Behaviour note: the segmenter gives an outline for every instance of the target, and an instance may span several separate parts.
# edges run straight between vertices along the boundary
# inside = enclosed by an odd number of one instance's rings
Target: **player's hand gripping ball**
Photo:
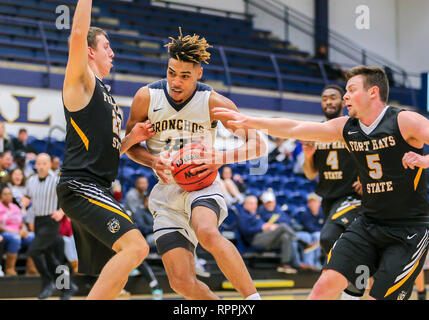
[[[198,144],[189,144],[180,149],[172,158],[172,164],[174,168],[172,174],[174,179],[178,185],[182,188],[187,191],[195,191],[200,190],[209,186],[213,183],[217,176],[217,170],[208,175],[204,177],[198,177],[199,171],[193,174],[189,171],[192,169],[199,166],[198,164],[190,164],[194,160],[202,159],[204,152],[206,149],[204,145]]]

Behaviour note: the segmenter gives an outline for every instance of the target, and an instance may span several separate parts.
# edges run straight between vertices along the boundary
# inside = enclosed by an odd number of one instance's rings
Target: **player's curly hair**
[[[197,35],[190,36],[190,35],[183,36],[182,31],[180,26],[179,29],[180,34],[177,39],[170,37],[171,42],[165,45],[168,49],[171,58],[186,62],[191,62],[196,64],[200,64],[202,62],[208,64],[211,54],[206,49],[213,47],[208,44],[205,38],[201,38]]]

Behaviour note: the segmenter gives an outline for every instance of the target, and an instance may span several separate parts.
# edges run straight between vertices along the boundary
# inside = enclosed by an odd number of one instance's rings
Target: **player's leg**
[[[357,218],[336,242],[329,253],[321,276],[314,286],[308,298],[311,299],[334,299],[351,284],[359,291],[355,294],[363,295],[368,280],[375,270],[375,264],[377,260],[377,249],[369,240],[373,236],[366,230],[370,229],[364,220]]]
[[[192,226],[202,247],[212,254],[221,270],[226,277],[236,289],[245,298],[257,293],[257,291],[255,287],[248,271],[240,254],[234,245],[221,234],[218,229],[218,218],[215,212],[210,208],[203,206],[196,206],[192,209],[191,222]]]
[[[176,247],[169,250],[162,255],[162,259],[169,281],[169,283],[172,289],[183,296],[187,299],[198,300],[213,300],[220,299],[209,288],[206,284],[197,279],[196,274],[193,252],[183,247]],[[160,237],[158,243],[163,243],[167,237],[172,239],[172,237],[180,237],[179,241],[185,241],[183,236],[181,237],[180,233],[176,232],[177,233],[170,233]]]
[[[75,180],[71,180],[58,185],[57,192],[62,209],[71,220],[79,259],[79,272],[91,275],[100,275],[86,299],[115,299],[126,284],[130,272],[140,264],[149,252],[149,248],[141,233],[122,207],[107,190],[93,183]]]
[[[139,265],[140,265],[149,252],[149,247],[138,229],[132,229],[119,238],[114,244],[112,248],[116,253],[107,263],[102,270],[98,279],[91,290],[87,298],[88,299],[115,299],[120,293],[127,283],[129,273]]]
[[[415,283],[417,290],[418,300],[426,300],[426,292],[425,283],[424,270],[421,270],[420,274],[418,276],[415,281]]]
[[[348,284],[347,278],[340,273],[334,270],[330,269],[325,269],[313,287],[307,299],[310,300],[332,300],[336,298],[343,290],[347,288]]]

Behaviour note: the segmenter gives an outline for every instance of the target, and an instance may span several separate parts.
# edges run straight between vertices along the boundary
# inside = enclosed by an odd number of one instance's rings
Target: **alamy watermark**
[[[58,275],[55,282],[56,288],[59,290],[69,290],[71,282],[70,277],[70,271],[68,266],[64,265],[60,265],[56,267],[55,273],[58,274]]]
[[[369,267],[365,265],[360,265],[356,267],[356,269],[355,273],[360,275],[356,278],[355,285],[355,287],[360,290],[362,290],[369,289],[369,285],[370,271]]]
[[[355,13],[357,16],[355,21],[355,25],[358,30],[369,30],[370,28],[370,10],[368,6],[366,5],[360,5],[355,8]]]
[[[58,16],[56,19],[55,25],[58,30],[64,30],[64,29],[68,30],[71,28],[70,23],[71,20],[70,9],[68,6],[64,5],[61,5],[57,6],[55,11]]]

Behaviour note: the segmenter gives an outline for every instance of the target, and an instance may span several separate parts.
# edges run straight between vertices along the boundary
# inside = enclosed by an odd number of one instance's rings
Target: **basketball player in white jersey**
[[[147,142],[147,149],[139,145],[134,146],[126,152],[130,158],[139,163],[153,168],[160,180],[150,194],[149,207],[154,217],[154,232],[158,251],[161,256],[171,288],[188,299],[219,299],[203,282],[196,278],[193,254],[198,243],[213,255],[219,267],[226,277],[245,299],[260,299],[242,258],[233,244],[221,235],[218,228],[227,215],[227,207],[221,191],[219,177],[208,187],[198,191],[188,192],[178,186],[169,172],[172,168],[171,163],[162,153],[170,150],[170,154],[191,141],[198,142],[198,136],[202,137],[205,144],[209,146],[213,144],[218,119],[212,116],[211,109],[217,106],[238,110],[232,101],[217,93],[208,86],[198,82],[204,72],[200,63],[207,62],[211,54],[205,50],[210,47],[204,38],[197,36],[183,36],[180,29],[180,36],[167,45],[170,56],[168,63],[167,78],[141,88],[135,95],[127,125],[127,132],[132,129],[135,123],[149,119],[153,126],[155,134]],[[239,148],[222,152],[211,149],[206,153],[198,168],[199,176],[203,177],[219,169],[230,158],[236,162],[260,157],[266,152],[266,145],[258,134],[252,135],[242,130],[242,137],[245,143]]]

